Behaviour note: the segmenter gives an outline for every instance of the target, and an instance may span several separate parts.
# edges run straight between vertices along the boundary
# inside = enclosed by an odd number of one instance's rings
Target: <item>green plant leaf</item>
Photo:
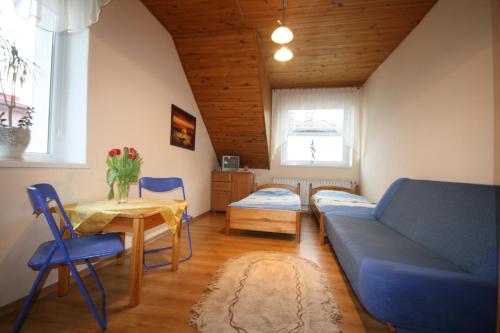
[[[108,200],[112,200],[110,199],[114,198],[114,193],[113,186],[111,186],[108,192]]]
[[[114,182],[118,176],[118,173],[116,171],[112,170],[108,173],[107,180],[108,185],[112,187]]]

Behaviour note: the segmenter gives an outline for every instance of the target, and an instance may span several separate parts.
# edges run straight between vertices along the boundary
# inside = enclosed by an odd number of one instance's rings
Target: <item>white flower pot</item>
[[[22,159],[22,156],[30,142],[30,130],[28,129],[12,127],[0,127],[0,159]]]

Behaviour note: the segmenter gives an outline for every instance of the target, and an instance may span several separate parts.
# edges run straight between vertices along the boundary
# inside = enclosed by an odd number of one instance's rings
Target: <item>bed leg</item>
[[[301,214],[302,213],[298,212],[296,214],[296,242],[299,243],[300,243],[301,239]]]
[[[319,239],[320,245],[323,245],[325,243],[324,226],[324,215],[325,214],[321,213],[319,215]]]
[[[228,235],[230,234],[230,216],[231,208],[228,207],[226,213],[226,221],[225,230],[225,234]]]

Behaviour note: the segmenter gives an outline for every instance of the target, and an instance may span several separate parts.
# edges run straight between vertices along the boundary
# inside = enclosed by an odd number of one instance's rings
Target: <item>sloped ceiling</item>
[[[283,2],[278,0],[238,0],[246,23],[258,31],[270,81],[273,88],[294,87],[321,87],[362,85],[375,70],[419,22],[435,3],[437,0],[288,0],[288,8],[286,12],[286,25],[293,31],[295,36],[289,47],[295,55],[292,61],[282,63],[274,60],[273,55],[279,47],[269,38],[277,26],[276,20],[281,19]]]
[[[283,17],[283,0],[141,0],[173,36],[182,63],[218,157],[229,154],[240,155],[241,165],[253,168],[269,168],[269,135],[266,131],[265,113],[270,111],[270,88],[344,86],[362,85],[375,70],[419,22],[437,0],[289,0],[286,15],[286,24],[295,33],[295,38],[289,46],[295,57],[289,62],[281,63],[274,60],[273,55],[279,47],[270,40],[271,33],[277,27],[276,20]]]

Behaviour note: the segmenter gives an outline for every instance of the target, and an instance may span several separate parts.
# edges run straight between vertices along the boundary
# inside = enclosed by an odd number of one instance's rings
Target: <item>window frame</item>
[[[288,131],[286,142],[282,145],[280,153],[281,155],[281,166],[290,166],[313,167],[324,167],[347,168],[352,168],[352,149],[345,144],[345,137],[344,133],[335,132],[335,131],[330,132],[324,131],[320,132],[312,131]],[[343,141],[342,161],[338,161],[296,160],[291,160],[287,159],[289,144],[287,139],[291,136],[322,136],[341,137]],[[345,124],[345,109],[342,109],[344,113],[343,121]],[[287,109],[287,113],[296,109]],[[313,111],[320,110],[325,110],[323,109],[312,109]]]
[[[87,111],[89,36],[89,30],[76,33],[52,33],[53,39],[51,61],[49,109],[47,153],[25,152],[22,160],[0,160],[0,167],[15,168],[23,167],[60,168],[88,168],[87,153]],[[73,75],[75,63],[85,68],[76,69],[78,77],[76,85]],[[77,147],[77,152],[73,153],[71,147]]]
[[[48,98],[48,112],[47,135],[47,153],[31,152],[26,151],[24,155],[24,159],[28,161],[36,161],[38,162],[43,161],[47,162],[53,159],[52,138],[53,134],[54,110],[53,106],[54,90],[53,86],[55,81],[56,64],[56,60],[59,56],[57,53],[56,43],[58,42],[57,34],[55,32],[51,32],[51,38],[50,71],[50,75],[46,83],[50,84],[49,85]],[[37,111],[35,108],[35,116]],[[36,86],[37,83],[33,84]],[[37,34],[41,32],[37,32]]]

